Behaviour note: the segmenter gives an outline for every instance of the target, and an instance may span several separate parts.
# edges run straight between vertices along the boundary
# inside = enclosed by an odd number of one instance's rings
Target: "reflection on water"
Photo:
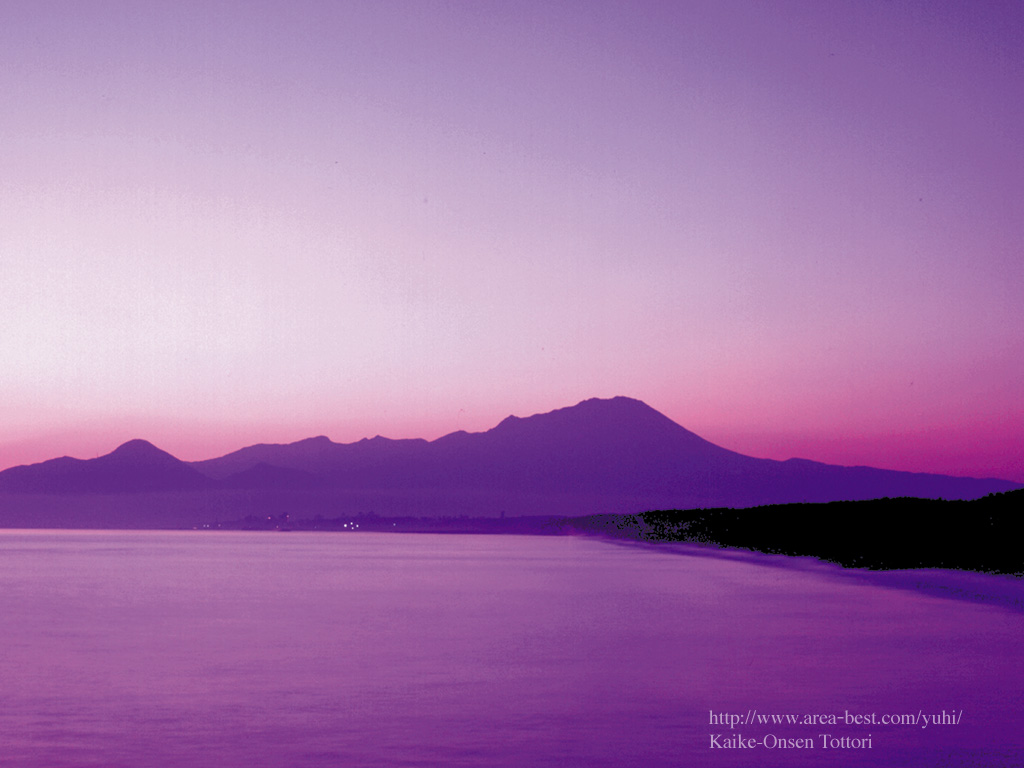
[[[0,531],[0,765],[55,768],[75,766],[458,766],[1023,765],[1019,640],[1024,634],[1024,613],[832,576],[827,570],[768,567],[738,559],[694,557],[573,538],[366,534]],[[762,714],[963,712],[958,726],[712,726],[710,714],[756,711]],[[813,749],[711,749],[711,735],[729,736],[817,739]],[[871,749],[821,750],[820,733],[871,739]]]

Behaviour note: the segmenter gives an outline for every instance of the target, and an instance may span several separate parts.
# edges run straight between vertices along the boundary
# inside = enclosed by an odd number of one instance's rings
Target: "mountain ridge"
[[[286,444],[259,443],[204,461],[184,462],[144,440],[130,440],[104,456],[87,460],[66,457],[0,471],[0,499],[8,506],[16,494],[52,494],[67,500],[92,494],[204,493],[219,500],[203,504],[228,514],[243,509],[328,514],[338,511],[429,516],[452,514],[488,515],[633,513],[666,508],[754,507],[766,504],[843,501],[902,496],[969,499],[1024,487],[1011,481],[831,465],[799,458],[780,461],[750,457],[711,443],[639,400],[620,396],[608,399],[591,398],[575,405],[525,417],[509,416],[485,432],[455,431],[434,440],[367,438],[351,443],[336,443],[322,435]]]

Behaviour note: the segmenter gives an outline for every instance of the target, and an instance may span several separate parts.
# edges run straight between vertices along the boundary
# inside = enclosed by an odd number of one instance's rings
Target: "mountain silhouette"
[[[454,497],[469,494],[491,506],[480,513],[504,511],[581,514],[595,506],[605,511],[720,506],[755,506],[760,504],[870,499],[888,496],[918,496],[928,498],[974,498],[1019,487],[1011,482],[830,465],[799,459],[779,461],[749,457],[708,442],[637,399],[619,397],[585,400],[577,405],[524,418],[509,416],[492,429],[481,433],[455,432],[433,441],[373,439],[342,445],[322,436],[290,444],[254,446],[192,465],[212,478],[225,478],[263,464],[313,473],[332,487],[364,492],[413,493]]]
[[[110,453],[90,460],[63,457],[32,465],[14,467],[0,473],[0,491],[24,493],[72,494],[77,493],[131,493],[202,490],[211,488],[214,484],[210,479],[184,462],[144,440],[132,440],[123,444]]]
[[[619,397],[586,400],[574,406],[522,418],[510,416],[485,433],[455,432],[435,440],[371,438],[345,444],[320,436],[288,444],[256,444],[217,458],[187,464],[142,440],[130,441],[106,456],[86,461],[66,457],[0,472],[0,489],[9,505],[14,494],[118,494],[187,493],[188,500],[167,505],[176,510],[182,506],[226,519],[253,514],[326,515],[357,514],[453,516],[632,514],[657,509],[684,509],[859,500],[892,497],[970,499],[1023,487],[1014,482],[830,465],[802,459],[779,461],[746,456],[710,443],[639,400]]]

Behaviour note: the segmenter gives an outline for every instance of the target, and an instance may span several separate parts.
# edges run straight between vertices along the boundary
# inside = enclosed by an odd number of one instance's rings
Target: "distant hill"
[[[187,464],[142,440],[131,441],[106,456],[90,460],[63,458],[0,472],[0,525],[25,524],[42,514],[24,510],[46,510],[49,524],[61,525],[61,510],[92,494],[112,495],[111,508],[122,509],[117,525],[133,522],[130,509],[137,507],[141,527],[153,522],[156,508],[168,509],[161,525],[236,519],[250,514],[299,516],[363,514],[428,516],[578,515],[643,512],[647,510],[728,507],[900,497],[970,499],[1023,487],[1013,482],[829,465],[800,459],[778,461],[749,457],[712,444],[637,399],[589,399],[574,406],[524,418],[511,416],[484,433],[455,432],[435,440],[391,440],[381,437],[341,445],[321,436],[283,445],[259,444],[213,459]],[[140,497],[158,493],[184,495],[160,506]],[[26,497],[60,496],[62,507]],[[102,519],[102,505],[89,501],[95,519]]]
[[[131,440],[109,454],[90,460],[63,457],[31,465],[14,467],[0,473],[0,491],[12,493],[80,494],[85,493],[132,493],[207,490],[215,485],[209,478],[179,459],[143,440]]]
[[[782,462],[745,456],[712,444],[637,399],[618,397],[607,400],[591,399],[567,408],[523,418],[511,416],[486,433],[455,432],[433,441],[375,439],[340,445],[323,436],[285,445],[257,445],[214,459],[192,464],[211,478],[223,479],[261,463],[306,472],[320,477],[333,487],[356,491],[421,492],[434,494],[485,493],[492,495],[495,514],[502,509],[514,514],[555,513],[585,514],[592,503],[607,507],[600,511],[705,506],[745,507],[771,503],[818,502],[898,496],[933,498],[972,498],[1021,487],[1013,482],[829,465],[797,458]],[[553,501],[542,509],[532,507],[538,494]]]

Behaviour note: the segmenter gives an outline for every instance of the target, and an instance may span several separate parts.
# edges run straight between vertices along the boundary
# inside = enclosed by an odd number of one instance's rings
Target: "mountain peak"
[[[522,418],[510,415],[487,433],[495,438],[511,439],[522,445],[547,446],[544,450],[599,451],[615,446],[624,450],[638,449],[642,443],[653,451],[656,445],[659,450],[703,455],[709,452],[731,453],[706,441],[640,400],[623,396],[609,398],[590,398],[571,406]]]
[[[176,458],[145,440],[133,439],[121,445],[111,452],[97,458],[85,460],[65,458],[18,468],[16,472],[4,471],[5,482],[0,482],[0,487],[10,491],[34,493],[113,493],[172,492],[206,489],[210,487],[210,480]]]
[[[589,423],[625,423],[629,422],[670,424],[676,428],[683,429],[670,419],[640,400],[623,396],[617,396],[610,398],[592,398],[581,401],[575,405],[561,408],[523,418],[512,415],[504,419],[496,428],[546,421],[556,421],[562,424],[574,422]]]
[[[599,409],[606,412],[633,413],[660,413],[641,400],[621,395],[609,398],[589,398],[580,402],[576,405],[562,410],[581,409]]]
[[[610,398],[588,398],[572,406],[561,407],[548,412],[533,414],[532,416],[522,417],[512,414],[503,419],[497,426],[510,425],[544,417],[559,416],[585,415],[589,418],[596,416],[607,416],[611,414],[634,415],[641,413],[662,415],[641,400],[623,396],[615,396]]]
[[[129,459],[134,459],[160,457],[163,458],[171,455],[145,440],[141,439],[133,439],[122,444],[106,456]]]
[[[324,435],[321,435],[313,437],[307,438],[297,441],[291,445],[303,446],[307,448],[311,448],[323,450],[328,449],[335,444],[330,438]]]

